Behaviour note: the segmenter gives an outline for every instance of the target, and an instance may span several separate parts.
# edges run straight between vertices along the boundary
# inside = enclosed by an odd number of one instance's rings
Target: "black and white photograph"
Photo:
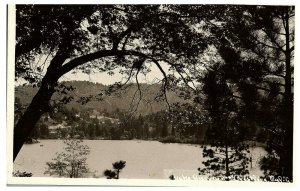
[[[8,97],[8,107],[7,136],[9,169],[7,175],[9,184],[29,184],[33,180],[38,184],[53,184],[57,181],[72,185],[83,181],[87,184],[110,185],[132,180],[129,185],[143,185],[143,181],[163,181],[170,186],[182,185],[185,181],[190,183],[215,182],[226,185],[230,182],[249,183],[278,183],[290,186],[295,180],[294,159],[294,85],[295,5],[195,4],[17,4],[8,6],[8,30],[10,51],[8,62]]]

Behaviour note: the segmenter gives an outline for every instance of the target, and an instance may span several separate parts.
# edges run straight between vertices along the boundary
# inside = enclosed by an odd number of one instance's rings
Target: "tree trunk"
[[[36,95],[33,98],[31,103],[23,115],[19,120],[14,129],[13,151],[13,159],[14,161],[21,148],[24,143],[34,128],[39,119],[40,119],[41,115],[48,111],[49,111],[49,102],[51,98],[51,97],[55,91],[54,89],[55,83],[53,82],[46,82],[47,80],[45,79]]]
[[[289,42],[290,41],[289,22],[289,18],[288,9],[287,7],[286,19],[285,17],[286,31],[286,49],[285,53],[286,59],[286,63],[285,86],[284,101],[285,101],[284,105],[285,119],[285,124],[286,130],[285,128],[284,147],[284,164],[283,175],[288,177],[290,181],[292,181],[293,175],[293,104],[292,87],[291,78],[292,74],[291,67],[291,50]]]
[[[120,170],[118,168],[117,172],[116,179],[119,179],[119,174]]]
[[[55,91],[55,87],[61,75],[58,72],[62,64],[66,58],[66,54],[58,52],[52,60],[42,81],[41,86],[37,93],[33,98],[30,104],[27,109],[14,128],[13,143],[13,160],[15,160],[24,143],[40,118],[44,113],[49,111],[49,102],[52,96]]]
[[[228,140],[227,142],[228,138],[228,135],[227,122],[225,124],[225,168],[226,172],[225,175],[227,179],[230,175],[229,170],[229,163],[228,148]]]

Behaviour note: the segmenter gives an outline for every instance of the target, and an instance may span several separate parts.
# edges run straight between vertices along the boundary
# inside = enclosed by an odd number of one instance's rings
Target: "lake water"
[[[126,161],[126,166],[120,174],[120,178],[131,178],[154,179],[167,179],[172,173],[176,176],[191,176],[199,174],[196,168],[203,167],[202,149],[199,145],[179,144],[174,143],[170,144],[164,144],[157,141],[122,140],[84,140],[84,144],[88,145],[91,151],[88,156],[87,163],[90,170],[95,172],[97,177],[104,178],[102,174],[105,169],[112,169],[112,163],[121,160]],[[64,144],[62,140],[40,140],[40,143],[34,144],[27,144],[23,146],[14,163],[14,170],[25,171],[33,173],[33,176],[37,177],[50,176],[44,173],[47,167],[45,162],[50,162],[57,152],[63,151]],[[262,175],[262,173],[259,169],[258,160],[266,153],[262,147],[257,147],[253,149],[252,148],[253,168],[249,170],[251,175]]]

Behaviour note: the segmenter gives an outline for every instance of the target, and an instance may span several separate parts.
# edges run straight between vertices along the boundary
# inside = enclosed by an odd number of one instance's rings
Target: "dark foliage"
[[[118,161],[112,164],[113,165],[113,169],[115,170],[108,170],[108,169],[104,171],[104,175],[108,178],[106,179],[119,179],[119,174],[124,167],[125,169],[126,163],[126,161],[119,160],[121,161]]]
[[[238,114],[239,112],[237,102],[233,99],[232,94],[233,89],[227,81],[223,78],[221,69],[216,66],[214,70],[209,71],[203,79],[204,83],[203,89],[206,95],[205,104],[206,104],[205,109],[207,110],[210,123],[210,125],[207,131],[207,141],[211,146],[205,146],[203,150],[203,157],[208,159],[202,162],[206,168],[200,169],[199,167],[199,174],[209,174],[208,178],[215,177],[225,178],[225,180],[229,180],[229,177],[235,175],[245,175],[249,173],[248,168],[249,158],[248,160],[249,147],[243,143],[246,139],[247,130],[239,123]]]
[[[33,174],[29,172],[24,171],[24,172],[17,171],[12,173],[14,177],[32,177]]]

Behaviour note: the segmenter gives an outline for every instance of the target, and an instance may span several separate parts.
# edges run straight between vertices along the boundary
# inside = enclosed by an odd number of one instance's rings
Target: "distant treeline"
[[[202,144],[206,143],[206,131],[209,125],[208,123],[200,122],[201,116],[190,108],[177,109],[174,112],[162,111],[142,116],[142,115],[127,116],[126,112],[117,109],[112,112],[105,111],[90,110],[82,112],[74,109],[63,108],[58,112],[44,115],[37,124],[30,137],[33,139],[63,139],[70,136],[85,139],[98,139],[121,140],[139,139],[146,140],[158,140],[167,143],[185,143]],[[261,142],[265,142],[266,140],[265,132],[262,130],[253,128],[253,132],[249,135],[249,140],[254,140]],[[193,121],[193,124],[184,120]]]
[[[73,136],[85,139],[109,139],[113,140],[128,139],[159,140],[166,142],[186,142],[201,143],[203,142],[206,128],[205,125],[201,125],[196,128],[190,128],[186,130],[180,129],[178,127],[174,127],[168,117],[168,113],[164,111],[154,113],[143,116],[141,115],[129,117],[119,110],[111,113],[105,111],[101,113],[94,110],[95,111],[78,112],[73,109],[69,110],[65,108],[62,112],[58,112],[53,115],[46,114],[46,115],[42,117],[31,134],[31,137],[35,139],[62,139],[68,136]],[[195,133],[201,129],[202,133]]]

